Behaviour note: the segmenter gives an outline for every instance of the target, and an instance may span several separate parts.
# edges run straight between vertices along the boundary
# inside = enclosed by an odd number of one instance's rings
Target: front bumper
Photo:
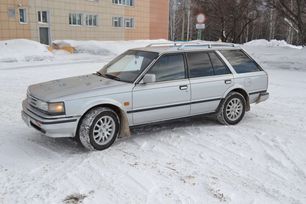
[[[26,124],[28,126],[33,128],[38,131],[44,135],[57,138],[60,137],[75,137],[75,135],[78,123],[80,117],[76,116],[77,117],[52,117],[43,115],[34,110],[29,107],[26,100],[24,100],[22,104],[23,109],[21,113],[22,118]]]

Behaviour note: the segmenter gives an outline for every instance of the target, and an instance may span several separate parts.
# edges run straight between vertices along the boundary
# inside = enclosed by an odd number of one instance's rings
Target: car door
[[[210,51],[208,52],[192,52],[186,53],[188,64],[190,81],[191,89],[191,115],[203,114],[207,113],[211,113],[216,111],[221,100],[226,91],[233,85],[233,76],[230,70],[215,52]]]
[[[156,77],[156,82],[144,84],[145,83],[140,83],[135,86],[133,90],[133,119],[134,125],[142,124],[166,120],[188,116],[190,113],[190,83],[186,76],[187,71],[186,70],[184,56],[183,54],[168,54],[160,57],[156,63],[151,67],[147,74],[154,74]]]

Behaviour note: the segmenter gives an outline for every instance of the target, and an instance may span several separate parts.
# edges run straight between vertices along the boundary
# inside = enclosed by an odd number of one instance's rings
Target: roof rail
[[[207,46],[208,48],[217,47],[235,47],[235,44],[231,43],[208,43],[194,42],[196,43],[188,44],[189,43],[183,44],[179,47],[178,46],[178,50],[182,50],[186,47],[192,47],[203,46]]]
[[[169,43],[165,42],[167,43],[152,43],[146,46],[147,47],[151,47],[160,45],[163,46],[169,45],[174,46],[179,46],[176,44],[179,44],[179,42],[167,42]]]
[[[177,47],[181,46],[185,44],[199,44],[199,42],[187,42],[175,41],[173,42],[157,43],[152,43],[146,46],[146,47],[161,46],[170,46],[168,45],[172,46]]]
[[[146,47],[161,46],[167,46],[178,47],[178,50],[182,50],[186,47],[207,46],[206,47],[210,48],[215,47],[235,47],[235,44],[231,43],[213,43],[215,42],[210,43],[197,41],[192,41],[190,42],[175,42],[157,43],[153,43],[146,46]]]

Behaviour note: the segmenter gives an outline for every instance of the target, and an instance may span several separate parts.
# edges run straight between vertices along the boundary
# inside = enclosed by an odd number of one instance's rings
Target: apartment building
[[[121,40],[144,39],[168,39],[169,8],[169,4],[168,0],[0,0],[0,40],[19,38],[31,39],[48,45],[52,40],[63,39],[86,40]]]

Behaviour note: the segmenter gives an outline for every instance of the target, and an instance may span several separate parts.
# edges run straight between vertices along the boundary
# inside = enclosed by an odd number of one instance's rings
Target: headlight
[[[65,114],[65,106],[63,102],[51,102],[53,103],[48,103],[48,110],[47,112],[51,114],[62,115],[60,114]]]

